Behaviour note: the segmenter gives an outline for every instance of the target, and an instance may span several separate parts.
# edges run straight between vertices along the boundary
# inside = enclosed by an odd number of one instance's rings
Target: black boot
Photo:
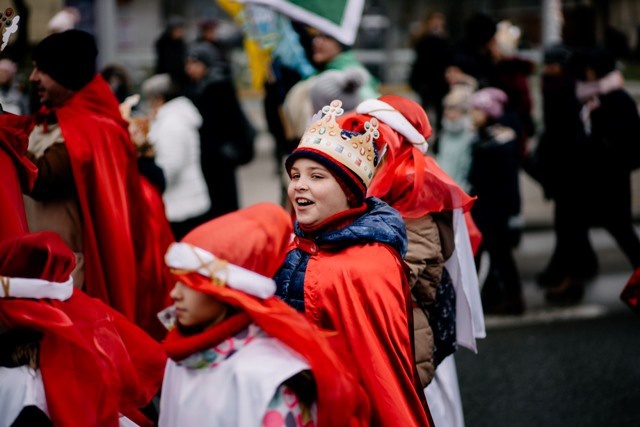
[[[566,276],[559,285],[547,288],[545,295],[545,298],[548,303],[559,306],[569,306],[578,304],[584,298],[584,283],[581,279],[569,276]]]

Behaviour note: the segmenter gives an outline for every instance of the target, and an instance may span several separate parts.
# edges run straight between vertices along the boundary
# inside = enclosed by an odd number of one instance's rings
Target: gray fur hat
[[[318,75],[310,91],[310,96],[313,107],[313,111],[318,111],[335,99],[342,100],[342,107],[345,111],[354,110],[357,105],[362,101],[360,94],[360,90],[363,85],[367,84],[369,80],[369,76],[364,69],[357,67],[352,67],[342,70],[327,70]]]

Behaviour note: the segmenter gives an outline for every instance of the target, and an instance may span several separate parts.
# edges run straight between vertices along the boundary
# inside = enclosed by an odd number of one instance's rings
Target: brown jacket
[[[428,215],[415,219],[405,218],[405,222],[408,240],[408,248],[405,259],[410,271],[409,284],[411,288],[414,305],[413,313],[416,367],[423,387],[427,386],[431,381],[435,372],[434,353],[434,340],[426,308],[435,301],[437,287],[440,283],[445,260],[452,253],[453,239],[452,229],[449,223],[451,219],[446,215]]]

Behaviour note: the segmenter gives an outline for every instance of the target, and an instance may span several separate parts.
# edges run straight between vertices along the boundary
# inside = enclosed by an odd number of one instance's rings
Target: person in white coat
[[[179,240],[192,229],[206,221],[211,204],[200,163],[200,150],[199,129],[202,124],[202,117],[191,101],[180,93],[169,74],[158,74],[147,79],[142,86],[142,93],[149,103],[152,118],[148,134],[149,142],[155,147],[157,164],[163,169],[166,181],[166,188],[163,195],[167,216],[176,239]]]

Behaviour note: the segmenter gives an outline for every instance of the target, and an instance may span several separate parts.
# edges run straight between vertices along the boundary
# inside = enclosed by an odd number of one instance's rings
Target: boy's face
[[[186,327],[201,326],[207,327],[216,324],[224,318],[227,306],[210,295],[194,290],[178,281],[170,293],[170,296],[174,302],[176,319],[179,324]]]
[[[349,209],[348,199],[338,182],[328,169],[318,162],[305,158],[299,158],[294,163],[290,172],[291,181],[288,187],[288,196],[296,214],[296,218],[301,225],[311,227],[319,224],[331,216]]]

